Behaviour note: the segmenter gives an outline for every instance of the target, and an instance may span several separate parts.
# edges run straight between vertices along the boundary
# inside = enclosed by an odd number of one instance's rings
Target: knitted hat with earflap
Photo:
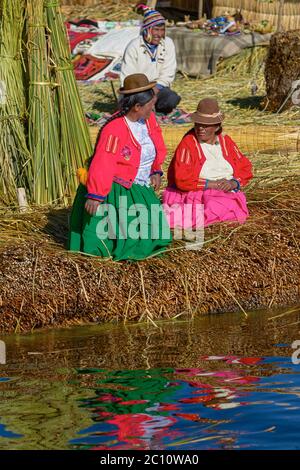
[[[142,26],[142,30],[147,29],[154,26],[163,24],[164,26],[166,22],[166,19],[157,11],[143,4],[138,4],[136,7],[136,11],[141,14],[143,14],[144,18]]]
[[[142,33],[144,37],[147,42],[151,42],[151,36],[152,38],[151,30],[154,26],[163,25],[167,24],[166,23],[166,19],[157,11],[143,4],[138,4],[136,7],[136,11],[144,16],[144,19],[141,28]]]

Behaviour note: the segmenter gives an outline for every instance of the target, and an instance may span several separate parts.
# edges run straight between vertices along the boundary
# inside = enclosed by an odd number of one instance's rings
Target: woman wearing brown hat
[[[153,111],[156,98],[153,89],[157,82],[150,82],[144,74],[134,74],[126,77],[123,87],[118,92],[123,96],[119,103],[119,109],[102,128],[98,136],[94,153],[87,172],[81,171],[81,183],[75,199],[71,216],[71,225],[69,241],[70,250],[111,258],[115,260],[133,259],[138,260],[163,251],[171,240],[170,231],[159,201],[154,191],[159,189],[162,172],[161,166],[166,156],[166,149],[160,128],[157,123]]]
[[[246,202],[246,198],[241,188],[247,185],[252,176],[252,166],[250,161],[243,155],[229,136],[222,134],[222,123],[225,115],[220,111],[217,101],[213,99],[207,98],[200,101],[196,112],[190,115],[195,125],[183,138],[176,150],[168,171],[168,186],[163,195],[164,208],[171,228],[178,226],[189,228],[196,228],[202,224],[206,226],[217,222],[230,221],[244,222],[249,215]],[[192,211],[187,210],[188,205],[192,206]],[[188,221],[187,214],[192,214]],[[204,221],[202,209],[204,207]]]

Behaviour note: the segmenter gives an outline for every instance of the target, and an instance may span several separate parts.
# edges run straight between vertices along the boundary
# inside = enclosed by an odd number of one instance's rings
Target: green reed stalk
[[[59,122],[58,110],[55,102],[55,98],[57,85],[52,79],[49,57],[48,34],[44,9],[43,0],[27,0],[27,39],[28,61],[29,97],[28,141],[33,160],[34,179],[33,188],[34,202],[39,204],[48,203],[62,197],[63,191],[63,175],[60,163],[60,150],[58,126]]]
[[[56,90],[57,100],[56,104],[59,110],[60,164],[62,169],[64,189],[64,195],[69,196],[73,195],[78,184],[75,172],[92,153],[92,147],[89,132],[80,98],[71,60],[71,56],[68,38],[59,6],[59,2],[54,0],[46,0],[44,3],[48,29],[49,33],[49,41],[53,78],[59,85]]]
[[[16,202],[16,188],[21,186],[26,188],[29,196],[31,196],[30,186],[32,179],[31,157],[27,147],[25,134],[26,106],[24,91],[24,70],[21,53],[22,43],[22,36],[24,24],[25,0],[0,0],[0,122],[0,192],[7,203]]]

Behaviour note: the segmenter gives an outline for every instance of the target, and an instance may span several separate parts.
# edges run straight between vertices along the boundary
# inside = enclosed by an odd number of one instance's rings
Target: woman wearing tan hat
[[[71,216],[71,227],[69,241],[70,250],[121,260],[128,259],[143,259],[151,255],[162,252],[171,240],[170,230],[154,190],[159,190],[162,172],[161,166],[166,156],[166,149],[160,128],[157,123],[153,110],[156,99],[153,89],[157,82],[150,82],[144,74],[134,74],[126,77],[123,87],[118,92],[123,96],[119,103],[119,109],[101,129],[97,139],[96,147],[87,172],[81,170],[81,183],[75,199]]]
[[[225,115],[220,111],[217,101],[213,99],[207,98],[200,101],[196,112],[190,115],[195,125],[183,138],[176,150],[168,171],[168,186],[163,195],[163,201],[168,220],[171,227],[182,226],[189,228],[201,225],[206,226],[217,222],[230,221],[244,222],[249,215],[246,202],[246,198],[241,188],[247,185],[252,176],[252,166],[250,161],[243,155],[229,136],[222,134],[222,123]],[[192,211],[187,211],[188,205],[192,206]],[[193,214],[186,220],[189,213]],[[204,210],[204,221],[203,216],[202,207]]]

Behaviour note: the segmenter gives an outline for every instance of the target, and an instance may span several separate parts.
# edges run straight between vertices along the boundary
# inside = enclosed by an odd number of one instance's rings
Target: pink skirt
[[[234,221],[243,224],[249,215],[245,195],[241,191],[237,192],[227,192],[210,189],[203,191],[194,191],[184,192],[171,188],[166,188],[162,196],[164,210],[169,224],[171,228],[179,227],[186,228],[196,228],[210,225],[219,222],[230,221]]]

